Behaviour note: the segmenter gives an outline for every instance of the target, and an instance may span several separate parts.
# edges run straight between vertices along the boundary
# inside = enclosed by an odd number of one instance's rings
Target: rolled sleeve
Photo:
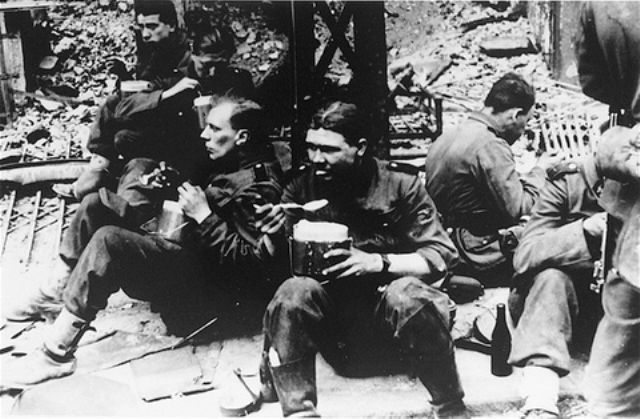
[[[410,184],[405,198],[408,206],[407,211],[408,215],[413,218],[407,233],[406,239],[414,246],[415,252],[425,259],[431,274],[444,275],[448,268],[452,267],[458,260],[458,254],[455,246],[440,223],[435,205],[418,179]]]

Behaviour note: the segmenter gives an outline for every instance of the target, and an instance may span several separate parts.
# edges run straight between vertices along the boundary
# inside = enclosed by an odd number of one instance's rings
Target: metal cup
[[[164,201],[162,211],[158,219],[158,229],[157,234],[169,240],[181,242],[183,233],[188,222],[178,202],[174,201]]]
[[[211,102],[211,96],[199,96],[194,99],[193,104],[198,117],[198,121],[200,129],[204,129],[207,125],[206,121],[208,114],[212,107]]]
[[[351,240],[348,236],[348,230],[347,226],[335,223],[321,222],[310,222],[302,219],[299,223],[294,226],[293,235],[290,240],[290,250],[291,270],[294,275],[300,275],[309,276],[320,279],[326,279],[323,270],[341,261],[341,257],[326,259],[323,255],[330,250],[336,248],[350,249],[351,245]]]

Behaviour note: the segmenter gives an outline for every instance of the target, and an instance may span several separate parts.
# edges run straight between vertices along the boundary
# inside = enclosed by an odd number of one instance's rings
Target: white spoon
[[[316,200],[308,202],[304,204],[292,203],[286,203],[278,204],[281,208],[286,209],[301,209],[308,212],[313,212],[318,210],[324,207],[328,204],[328,200],[324,199],[319,199],[321,200]]]

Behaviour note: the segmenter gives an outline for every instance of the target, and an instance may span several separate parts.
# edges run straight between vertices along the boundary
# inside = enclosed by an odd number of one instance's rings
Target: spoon
[[[328,204],[328,200],[324,199],[310,201],[304,204],[292,203],[288,203],[278,204],[281,208],[286,209],[301,209],[308,212],[313,212],[318,210],[324,207]]]

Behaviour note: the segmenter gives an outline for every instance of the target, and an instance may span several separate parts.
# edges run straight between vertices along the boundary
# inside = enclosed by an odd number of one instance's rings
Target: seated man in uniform
[[[174,3],[170,0],[136,0],[135,7],[136,21],[140,28],[135,72],[137,80],[149,82],[149,91],[162,91],[170,88],[186,75],[191,55],[190,46],[185,34],[177,29],[177,17]],[[117,142],[122,141],[128,143],[140,137],[144,131],[144,127],[133,123],[129,119],[130,114],[116,111],[122,107],[129,108],[128,101],[139,102],[148,101],[148,92],[140,92],[124,98],[120,95],[109,96],[99,109],[92,127],[87,147],[93,155],[87,169],[74,184],[54,184],[54,191],[65,198],[74,198],[79,200],[86,194],[97,190],[101,186],[113,186],[119,173],[118,164],[118,152],[115,147]],[[113,59],[111,71],[119,75],[122,81],[130,78],[123,63]]]
[[[245,99],[223,97],[213,104],[202,137],[216,171],[206,183],[206,190],[187,181],[178,188],[178,204],[190,222],[181,239],[167,239],[158,234],[150,235],[139,230],[140,214],[119,196],[102,191],[85,196],[66,234],[61,249],[61,258],[72,269],[63,294],[64,307],[46,335],[42,348],[17,361],[2,373],[3,385],[18,387],[68,375],[75,370],[74,352],[80,337],[97,312],[105,307],[109,296],[120,289],[134,298],[148,300],[174,310],[168,316],[194,316],[192,300],[219,311],[221,304],[235,305],[236,301],[253,296],[264,303],[254,308],[261,313],[276,286],[277,268],[271,269],[262,234],[256,228],[255,206],[278,202],[282,191],[280,168],[267,137],[269,131],[260,106]],[[135,166],[136,170],[143,166],[148,173],[158,166],[151,160],[144,160]]]
[[[114,186],[119,176],[121,165],[135,158],[144,157],[166,162],[187,177],[192,175],[191,170],[207,159],[198,139],[198,128],[193,110],[193,99],[199,95],[221,95],[225,94],[250,98],[255,94],[250,72],[229,66],[229,61],[235,50],[235,42],[230,31],[224,28],[208,27],[205,32],[197,33],[194,40],[194,52],[180,61],[180,67],[172,69],[164,79],[152,75],[153,68],[167,66],[172,57],[167,56],[172,39],[179,37],[188,45],[182,33],[174,30],[174,24],[163,23],[163,19],[175,23],[175,8],[170,0],[166,8],[159,8],[163,4],[138,6],[144,43],[155,43],[158,58],[149,60],[150,64],[139,76],[153,78],[153,86],[150,92],[139,92],[124,98],[117,96],[110,97],[101,108],[89,139],[88,148],[94,155],[88,169],[77,181],[70,185],[56,185],[55,189],[62,195],[79,199],[103,186]],[[165,13],[151,16],[155,19],[151,23],[145,14],[156,10]]]
[[[606,216],[597,200],[602,184],[601,175],[592,156],[585,156],[581,160],[561,163],[550,169],[548,181],[541,191],[514,256],[515,278],[509,301],[509,308],[516,327],[513,335],[510,363],[523,369],[522,393],[525,399],[523,413],[526,418],[549,418],[558,416],[559,378],[570,373],[571,359],[570,350],[577,346],[588,347],[601,313],[600,297],[594,290],[594,269],[601,264],[601,246],[606,230]]]
[[[442,216],[445,227],[452,229],[452,238],[460,253],[461,262],[453,272],[474,277],[487,285],[493,285],[510,279],[512,272],[511,263],[502,254],[499,244],[499,230],[519,224],[520,218],[529,214],[545,178],[545,172],[552,162],[547,155],[542,155],[528,176],[524,177],[517,172],[513,153],[510,147],[522,134],[535,102],[534,89],[519,75],[509,72],[493,85],[480,111],[474,112],[455,129],[442,135],[432,144],[426,159],[426,187]]]
[[[258,209],[258,213],[269,212],[259,223],[275,245],[284,246],[284,237],[302,217],[312,221],[326,221],[346,225],[353,240],[351,249],[333,249],[324,254],[326,259],[338,258],[325,272],[328,277],[293,276],[282,284],[269,304],[264,319],[264,348],[261,371],[264,401],[279,399],[284,415],[316,415],[315,355],[318,351],[340,372],[347,372],[364,360],[380,367],[379,353],[390,354],[386,367],[401,359],[411,364],[415,373],[431,394],[431,402],[437,417],[468,417],[454,357],[454,350],[450,331],[449,297],[428,285],[442,278],[457,258],[455,247],[438,221],[437,212],[415,172],[406,174],[398,165],[373,158],[367,153],[370,124],[354,104],[334,101],[313,116],[306,138],[306,148],[311,165],[284,189],[282,203],[302,203],[325,198],[329,204],[315,212],[305,213],[301,210],[287,210],[286,217],[281,206],[266,205]]]

